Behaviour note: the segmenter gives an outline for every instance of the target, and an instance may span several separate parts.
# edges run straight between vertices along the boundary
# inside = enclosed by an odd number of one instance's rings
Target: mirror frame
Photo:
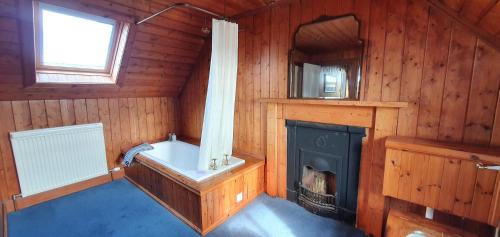
[[[365,64],[364,60],[365,56],[365,51],[366,47],[365,40],[361,36],[361,26],[362,22],[356,15],[351,13],[352,14],[347,14],[335,16],[331,16],[323,15],[309,22],[301,24],[296,28],[293,34],[292,42],[291,47],[288,54],[288,63],[287,68],[288,72],[287,85],[287,99],[296,99],[319,100],[328,100],[361,101],[361,87],[364,76],[364,72],[363,68]],[[353,17],[358,23],[358,39],[362,47],[362,53],[359,59],[360,79],[357,92],[357,99],[353,100],[348,98],[340,99],[314,98],[301,98],[291,97],[292,86],[291,83],[292,72],[291,67],[293,63],[293,55],[296,48],[296,40],[297,35],[301,28],[306,26],[337,19],[343,18],[346,17]]]

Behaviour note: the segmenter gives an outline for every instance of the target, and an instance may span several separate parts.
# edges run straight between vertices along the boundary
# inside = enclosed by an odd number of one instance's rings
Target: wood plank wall
[[[397,131],[398,135],[426,138],[437,140],[500,146],[500,72],[497,68],[500,62],[500,53],[447,17],[428,5],[425,0],[297,0],[285,5],[279,5],[268,10],[239,20],[240,27],[246,29],[239,34],[239,57],[234,139],[234,148],[261,157],[265,157],[266,131],[266,114],[265,105],[258,102],[258,98],[286,98],[288,53],[292,44],[292,37],[298,26],[324,15],[334,16],[354,13],[361,21],[361,36],[367,42],[365,46],[361,98],[366,101],[409,101],[409,107],[399,111]],[[179,98],[181,122],[179,130],[183,136],[200,138],[210,59],[210,48],[205,48],[198,64]],[[398,202],[391,202],[392,206],[409,207]],[[368,219],[360,222],[370,223]]]
[[[176,123],[177,99],[165,97],[144,97],[140,98],[120,98],[78,99],[11,101],[0,101],[0,200],[8,200],[12,195],[20,193],[16,170],[9,138],[9,132],[70,125],[100,122],[104,124],[104,128],[108,166],[111,169],[118,166],[117,162],[122,150],[143,142],[153,142],[166,139],[169,132],[176,132]]]
[[[206,36],[200,29],[204,24],[204,18],[199,13],[190,11],[173,11],[166,15],[160,16],[139,26],[133,26],[129,35],[128,45],[125,52],[119,79],[120,86],[112,85],[75,85],[67,86],[55,85],[27,88],[23,88],[23,75],[24,71],[22,63],[23,55],[21,48],[22,40],[21,31],[21,21],[19,13],[19,0],[0,0],[0,100],[93,98],[116,97],[177,96],[191,73],[192,65],[194,65],[202,47]],[[153,13],[163,8],[167,3],[162,1],[85,0],[77,1],[41,0],[44,2],[115,19],[120,21],[132,23]],[[220,2],[212,5],[220,9]]]
[[[424,1],[408,0],[367,0],[347,1],[301,0],[239,20],[240,27],[246,29],[239,34],[239,56],[234,145],[236,149],[264,156],[265,152],[265,109],[257,100],[261,98],[286,98],[288,52],[290,48],[292,36],[298,25],[312,21],[322,15],[339,15],[355,13],[362,23],[361,36],[366,41],[361,98],[368,101],[409,101],[409,107],[399,112],[398,135],[411,136],[438,140],[482,144],[500,145],[500,116],[495,116],[500,110],[499,96],[500,74],[496,67],[500,61],[500,53],[437,11],[429,7]],[[208,41],[198,64],[180,96],[181,117],[180,130],[183,135],[196,138],[200,138],[208,79],[210,56]]]

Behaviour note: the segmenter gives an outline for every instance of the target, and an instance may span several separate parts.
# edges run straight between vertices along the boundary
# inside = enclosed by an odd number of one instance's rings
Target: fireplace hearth
[[[286,121],[288,132],[287,165],[287,196],[289,200],[297,203],[313,213],[320,215],[337,219],[354,224],[357,202],[357,191],[362,138],[366,135],[364,128],[303,122],[299,121]]]

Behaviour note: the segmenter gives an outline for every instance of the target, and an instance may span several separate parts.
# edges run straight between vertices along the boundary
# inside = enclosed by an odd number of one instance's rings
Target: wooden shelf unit
[[[477,168],[477,164],[492,165],[500,165],[500,150],[495,148],[458,144],[445,143],[415,138],[399,137],[389,137],[386,141],[386,155],[383,190],[384,195],[429,207],[451,214],[481,222],[494,226],[498,226],[500,219],[500,172],[491,170]]]

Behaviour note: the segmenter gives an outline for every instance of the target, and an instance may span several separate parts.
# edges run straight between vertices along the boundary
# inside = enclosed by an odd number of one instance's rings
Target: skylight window
[[[35,16],[35,37],[37,82],[64,83],[114,83],[123,53],[129,24],[124,24],[111,19],[43,3],[39,3],[38,12]],[[53,74],[64,74],[64,76],[53,76]]]

